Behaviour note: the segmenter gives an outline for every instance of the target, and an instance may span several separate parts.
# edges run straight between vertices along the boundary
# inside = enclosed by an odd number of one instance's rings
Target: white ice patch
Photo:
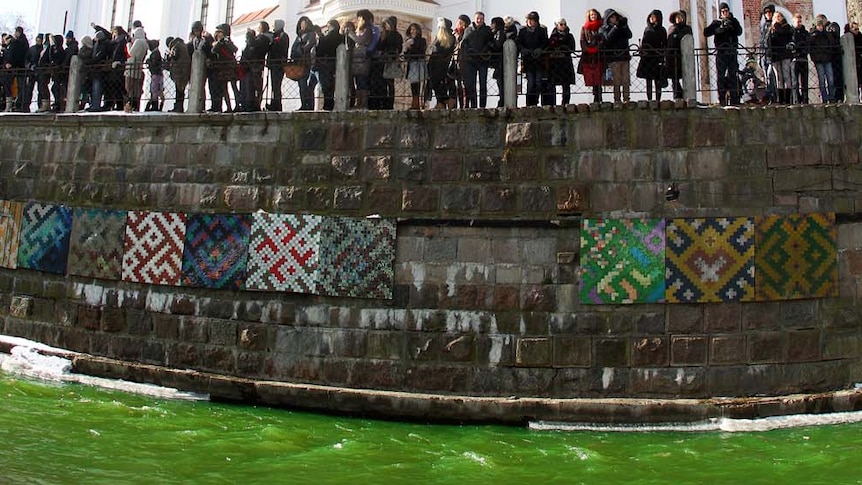
[[[209,395],[182,391],[176,389],[147,384],[136,383],[72,373],[72,360],[56,356],[40,354],[37,350],[52,350],[66,355],[75,356],[74,352],[57,349],[35,342],[14,337],[0,336],[0,341],[14,345],[9,355],[0,354],[0,370],[18,376],[58,382],[65,382],[76,383],[166,399],[189,400],[209,400]]]

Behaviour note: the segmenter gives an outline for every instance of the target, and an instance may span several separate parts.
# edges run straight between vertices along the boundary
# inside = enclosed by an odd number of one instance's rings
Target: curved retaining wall
[[[862,319],[855,307],[862,268],[862,224],[856,222],[861,195],[859,106],[725,110],[685,108],[666,103],[659,109],[592,109],[443,112],[142,116],[7,116],[0,118],[0,199],[86,208],[216,213],[276,212],[358,217],[373,214],[398,220],[392,299],[341,298],[280,292],[236,291],[132,283],[0,268],[1,332],[84,353],[75,360],[78,370],[210,392],[214,397],[411,418],[518,421],[526,418],[611,421],[696,419],[720,414],[746,416],[859,408],[857,393],[830,394],[862,380]],[[580,302],[578,286],[582,272],[580,228],[581,218],[749,217],[837,212],[837,287],[825,297],[780,301],[587,305]],[[676,181],[680,199],[665,201],[665,189]],[[826,392],[784,399],[750,397]]]

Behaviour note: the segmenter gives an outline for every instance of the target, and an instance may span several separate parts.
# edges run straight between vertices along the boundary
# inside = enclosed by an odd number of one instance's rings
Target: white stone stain
[[[467,311],[451,311],[446,313],[446,327],[447,333],[465,333],[469,332],[478,333],[482,333],[483,321],[488,319],[489,315],[485,312]]]
[[[147,293],[146,304],[146,309],[149,311],[162,313],[166,312],[168,307],[169,295],[155,292],[156,291],[151,291]]]
[[[614,368],[603,368],[602,377],[602,381],[603,389],[607,390],[613,382],[614,378]]]
[[[409,267],[413,280],[413,284],[417,291],[421,291],[423,287],[426,277],[426,268],[424,263],[418,262],[408,262],[403,264],[404,266]]]

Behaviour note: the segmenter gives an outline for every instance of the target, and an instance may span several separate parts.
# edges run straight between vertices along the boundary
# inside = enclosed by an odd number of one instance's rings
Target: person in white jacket
[[[124,107],[124,112],[135,112],[140,111],[140,101],[142,96],[144,76],[143,70],[144,60],[148,51],[148,46],[143,28],[136,28],[133,32],[130,49],[128,49],[129,55],[126,61],[124,74],[125,82],[126,96]]]

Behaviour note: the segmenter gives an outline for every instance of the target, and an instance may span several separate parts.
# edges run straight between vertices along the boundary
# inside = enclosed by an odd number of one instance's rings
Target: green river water
[[[441,484],[608,483],[860,483],[862,479],[862,424],[797,428],[754,433],[692,432],[627,433],[536,431],[515,427],[423,425],[329,416],[258,407],[160,399],[76,384],[63,384],[29,380],[0,372],[0,484],[33,484],[288,483],[292,484],[437,483]]]

